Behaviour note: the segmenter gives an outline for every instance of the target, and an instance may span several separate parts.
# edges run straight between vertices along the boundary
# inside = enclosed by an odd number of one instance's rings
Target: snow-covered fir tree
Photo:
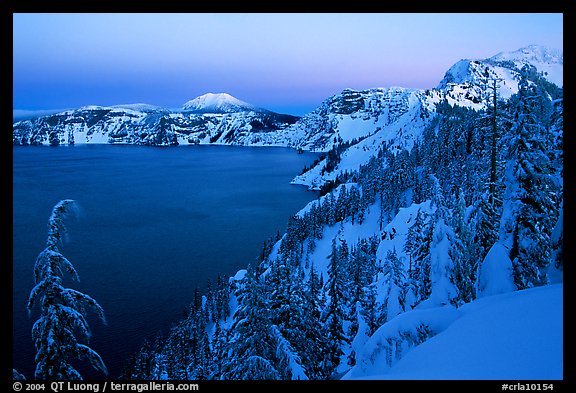
[[[275,364],[276,353],[276,333],[273,329],[270,312],[266,300],[266,294],[264,285],[251,266],[242,281],[242,285],[238,292],[238,299],[241,305],[234,316],[234,323],[232,327],[232,334],[228,348],[228,357],[223,360],[223,371],[221,379],[239,380],[280,379],[281,375]]]
[[[519,290],[547,283],[546,272],[551,256],[551,234],[559,212],[558,206],[561,200],[561,184],[556,184],[558,168],[553,161],[556,149],[551,126],[551,119],[553,111],[551,97],[544,82],[536,78],[535,82],[528,79],[531,73],[534,78],[534,70],[525,66],[522,71],[518,95],[511,99],[511,104],[515,106],[515,123],[511,130],[511,158],[507,167],[507,193],[510,215],[504,223],[511,246],[511,258],[514,269],[514,281]]]
[[[32,336],[37,351],[35,359],[36,363],[35,379],[83,379],[73,365],[75,359],[87,359],[94,368],[107,375],[107,369],[100,355],[81,341],[90,339],[91,333],[86,317],[89,309],[93,310],[100,319],[105,323],[104,310],[92,297],[73,289],[63,287],[65,272],[78,281],[79,275],[70,261],[60,253],[60,249],[66,233],[64,218],[73,211],[75,201],[66,199],[56,203],[48,220],[48,235],[45,249],[38,255],[34,269],[34,274],[36,285],[31,291],[27,307],[30,314],[36,304],[40,309],[40,317],[33,325]]]
[[[346,316],[346,311],[344,307],[347,297],[345,296],[344,265],[348,258],[348,248],[345,241],[341,241],[340,246],[336,242],[335,238],[332,244],[332,252],[330,258],[329,271],[329,276],[327,286],[328,302],[323,319],[327,336],[327,348],[324,364],[325,369],[328,375],[336,371],[338,367],[343,361],[343,354],[342,346],[347,340],[343,326]]]
[[[431,269],[430,260],[430,254],[429,250],[432,239],[432,229],[431,220],[427,213],[418,210],[413,224],[409,229],[404,248],[405,252],[409,255],[409,281],[415,293],[417,303],[421,302],[429,297],[431,292],[430,269]]]

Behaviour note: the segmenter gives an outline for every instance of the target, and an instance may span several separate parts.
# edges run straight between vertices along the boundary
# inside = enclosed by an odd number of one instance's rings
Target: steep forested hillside
[[[517,87],[507,96],[501,96],[498,75],[487,75],[482,94],[470,96],[470,105],[458,105],[450,93],[429,92],[431,109],[418,106],[422,117],[401,123],[409,126],[415,121],[423,127],[416,135],[405,129],[382,139],[367,131],[360,140],[342,138],[342,127],[319,133],[314,143],[325,143],[320,136],[336,137],[343,149],[334,148],[316,167],[327,169],[314,175],[324,194],[288,220],[286,232],[279,238],[265,242],[260,258],[230,279],[221,278],[193,301],[188,318],[177,323],[166,339],[144,344],[122,375],[127,379],[334,379],[349,373],[348,377],[360,378],[383,374],[417,347],[423,345],[455,323],[462,311],[481,298],[562,282],[563,126],[563,91],[526,63],[517,72]],[[344,170],[341,164],[352,151],[351,146],[363,147],[366,155]],[[513,368],[501,378],[516,378]],[[355,109],[341,106],[343,116]],[[446,82],[452,91],[463,88]],[[357,103],[362,96],[347,97]]]

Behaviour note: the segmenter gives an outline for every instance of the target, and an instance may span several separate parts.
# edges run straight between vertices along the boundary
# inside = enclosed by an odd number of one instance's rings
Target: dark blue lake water
[[[208,279],[214,281],[218,274],[231,276],[256,259],[264,240],[284,230],[289,217],[318,195],[302,187],[290,185],[290,180],[317,157],[313,154],[298,154],[292,149],[215,146],[184,146],[173,148],[158,148],[121,145],[84,145],[69,147],[13,147],[13,366],[28,378],[33,378],[35,349],[31,337],[31,326],[40,314],[38,308],[28,318],[26,307],[28,296],[34,285],[33,268],[37,256],[45,247],[48,218],[54,205],[61,199],[75,199],[79,207],[78,217],[65,220],[69,238],[60,251],[74,264],[82,282],[65,281],[65,285],[81,291],[95,298],[106,311],[107,325],[94,318],[89,319],[93,333],[90,346],[102,356],[113,378],[117,377],[128,356],[138,350],[144,338],[153,342],[159,331],[166,335],[171,325],[182,317],[193,298],[195,288],[204,289]],[[102,377],[88,367],[80,367],[85,379]]]

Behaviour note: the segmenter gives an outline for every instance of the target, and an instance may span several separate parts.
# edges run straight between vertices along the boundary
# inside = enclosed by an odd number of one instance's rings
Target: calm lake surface
[[[315,159],[316,154],[298,154],[293,150],[284,148],[212,146],[186,146],[163,148],[123,145],[81,145],[68,147],[13,147],[13,366],[29,379],[33,379],[35,350],[31,337],[31,327],[40,314],[37,306],[29,319],[26,310],[28,296],[34,285],[33,268],[37,256],[45,247],[48,218],[54,205],[62,199],[75,199],[79,207],[78,214],[65,220],[69,237],[61,249],[62,254],[70,260],[80,275],[81,283],[66,280],[63,285],[82,291],[97,300],[105,311],[108,324],[104,325],[94,317],[88,319],[94,335],[89,344],[102,356],[113,378],[118,376],[126,359],[139,348],[145,338],[153,342],[160,331],[165,337],[171,325],[182,317],[193,298],[195,288],[204,289],[208,278],[214,282],[219,274],[231,276],[257,258],[264,240],[284,231],[288,218],[319,195],[302,187],[289,184],[290,180]],[[78,369],[85,379],[102,378],[101,374],[79,364]]]

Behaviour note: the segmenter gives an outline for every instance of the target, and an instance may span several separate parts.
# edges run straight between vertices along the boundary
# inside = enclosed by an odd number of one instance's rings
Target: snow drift
[[[450,306],[424,310],[413,310],[397,317],[381,327],[365,345],[358,364],[347,373],[343,379],[389,379],[484,380],[559,380],[563,378],[563,284],[556,284],[486,297],[467,304],[457,310]],[[428,340],[406,352],[404,356],[390,367],[387,363],[386,352],[381,350],[382,343],[398,332],[410,330],[422,324],[429,326],[436,334]]]

